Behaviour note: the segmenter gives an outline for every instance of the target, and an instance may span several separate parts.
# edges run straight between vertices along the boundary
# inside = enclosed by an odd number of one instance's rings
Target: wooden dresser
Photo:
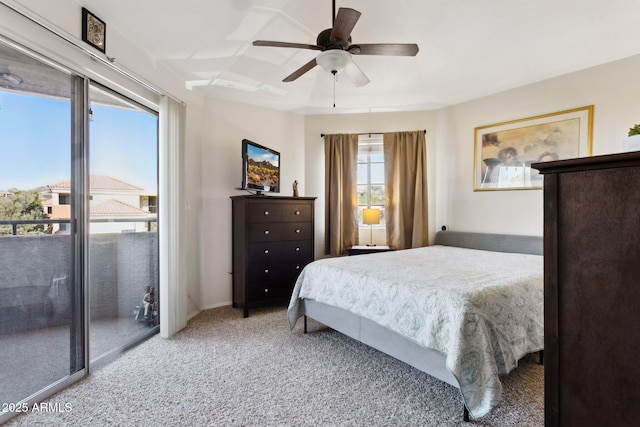
[[[248,317],[248,309],[256,307],[285,302],[290,298],[294,284],[303,267],[314,259],[314,197],[249,196],[232,196],[232,226],[233,286],[232,290],[233,306],[244,308],[244,317]]]
[[[640,152],[635,152],[533,164],[544,175],[545,351],[545,425],[550,426],[639,426],[640,389]]]

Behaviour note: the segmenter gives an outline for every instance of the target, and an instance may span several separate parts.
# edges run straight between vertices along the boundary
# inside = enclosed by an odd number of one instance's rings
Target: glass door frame
[[[125,342],[94,358],[91,352],[90,338],[91,322],[90,264],[89,260],[90,250],[90,240],[91,236],[90,229],[91,216],[89,211],[90,203],[90,185],[88,178],[91,173],[90,169],[91,129],[91,88],[108,93],[112,96],[132,105],[157,117],[156,149],[156,190],[159,186],[159,112],[142,104],[99,82],[86,78],[84,82],[86,109],[85,107],[84,129],[86,142],[78,154],[85,157],[77,157],[82,161],[85,174],[76,178],[82,179],[83,203],[82,221],[84,236],[81,242],[85,249],[84,254],[82,275],[84,282],[85,337],[86,357],[88,373],[107,364],[119,356],[128,349],[137,345],[146,339],[160,332],[160,324],[155,325],[144,332],[134,336]],[[156,212],[156,232],[158,236],[156,241],[158,257],[158,266],[160,261],[159,256],[160,226],[159,228],[160,213]],[[159,283],[155,284],[156,292],[156,299],[160,300],[164,297],[161,293]],[[159,198],[158,190],[155,197]]]
[[[70,300],[71,311],[70,318],[70,335],[69,374],[15,403],[25,404],[29,407],[51,396],[86,376],[95,368],[101,366],[116,357],[122,352],[160,331],[159,325],[136,337],[109,353],[109,357],[101,358],[91,364],[89,340],[90,328],[89,259],[89,208],[90,204],[89,175],[89,154],[90,144],[89,137],[90,103],[89,91],[91,84],[96,84],[130,100],[130,98],[102,83],[94,81],[70,67],[61,64],[11,39],[0,33],[0,42],[68,74],[71,81],[71,123],[70,154],[71,158],[70,171],[71,183],[70,232],[71,257]],[[19,413],[0,412],[0,425]],[[159,111],[136,101],[132,102],[159,116]],[[160,149],[159,139],[156,146]],[[156,232],[160,235],[159,225]],[[158,212],[158,226],[160,216]],[[158,179],[160,171],[158,167]]]

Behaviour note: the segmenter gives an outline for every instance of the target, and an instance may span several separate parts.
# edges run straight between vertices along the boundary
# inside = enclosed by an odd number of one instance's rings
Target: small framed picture
[[[104,53],[106,49],[106,23],[100,19],[88,10],[86,8],[82,8],[82,40]]]

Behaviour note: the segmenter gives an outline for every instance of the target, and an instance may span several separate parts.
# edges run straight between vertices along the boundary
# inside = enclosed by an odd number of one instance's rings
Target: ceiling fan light
[[[333,49],[322,52],[317,56],[316,61],[321,68],[326,71],[331,73],[343,71],[346,67],[351,61],[350,54],[343,50],[337,49]]]

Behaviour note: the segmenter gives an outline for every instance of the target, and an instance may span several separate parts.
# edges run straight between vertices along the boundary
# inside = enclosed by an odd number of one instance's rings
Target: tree
[[[17,191],[5,197],[0,197],[0,219],[7,220],[24,220],[47,219],[47,215],[45,214],[39,193],[30,189],[29,191]],[[48,228],[46,224],[26,224],[18,226],[19,234],[42,234]],[[0,229],[0,234],[4,235],[11,234],[13,231],[5,226]]]

